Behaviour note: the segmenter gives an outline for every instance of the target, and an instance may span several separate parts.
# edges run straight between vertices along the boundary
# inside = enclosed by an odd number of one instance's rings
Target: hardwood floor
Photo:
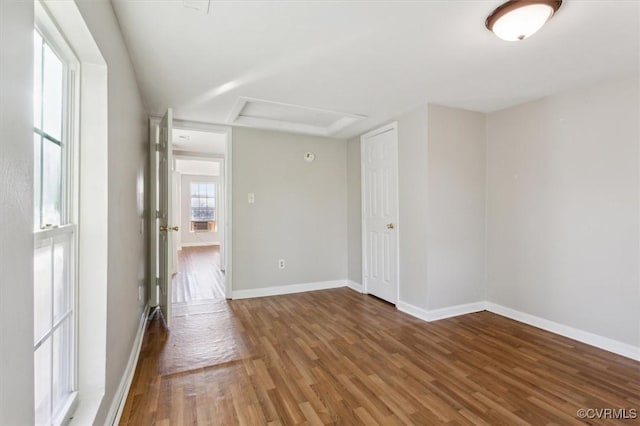
[[[172,288],[172,302],[177,303],[211,299],[224,299],[224,275],[220,270],[220,255],[219,246],[204,246],[200,247],[185,247],[178,252],[178,273],[173,277]]]
[[[399,424],[502,425],[579,424],[578,408],[640,409],[640,363],[487,312],[483,312],[427,323],[399,312],[392,305],[344,288],[291,295],[232,301],[219,300],[189,304],[177,312],[170,334],[163,330],[158,320],[151,321],[145,336],[142,352],[121,420],[121,425],[262,424],[339,424],[394,425]],[[619,420],[583,420],[588,424],[639,424],[639,419]]]

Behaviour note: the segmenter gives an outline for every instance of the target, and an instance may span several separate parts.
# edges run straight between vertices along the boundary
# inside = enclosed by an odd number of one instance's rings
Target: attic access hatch
[[[227,120],[228,124],[233,125],[294,132],[322,136],[331,136],[350,125],[367,117],[361,115],[344,113],[290,104],[243,97],[240,97],[231,111]]]

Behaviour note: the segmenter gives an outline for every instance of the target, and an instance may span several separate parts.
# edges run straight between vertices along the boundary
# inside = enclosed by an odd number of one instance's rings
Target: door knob
[[[394,227],[393,223],[390,223],[386,225],[387,229],[394,229]]]
[[[161,225],[159,229],[160,229],[161,232],[172,231],[179,231],[179,226],[168,227],[164,225]]]

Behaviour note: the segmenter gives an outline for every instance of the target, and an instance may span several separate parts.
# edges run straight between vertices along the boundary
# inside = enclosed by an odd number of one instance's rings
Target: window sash
[[[214,182],[192,182],[190,186],[191,204],[191,222],[212,221],[216,220],[216,196],[217,184]]]
[[[55,25],[48,16],[44,17],[39,15],[35,30],[40,42],[40,58],[36,63],[39,67],[40,80],[36,87],[40,92],[38,98],[33,101],[40,100],[39,123],[34,122],[34,133],[40,136],[39,161],[40,170],[36,170],[35,175],[40,180],[34,200],[34,230],[43,229],[48,225],[59,226],[72,222],[72,201],[73,175],[71,169],[74,163],[72,147],[75,121],[76,70],[78,66],[77,59],[55,27]],[[60,98],[61,122],[60,127],[61,137],[57,138],[44,130],[45,120],[44,96],[45,90],[45,45],[62,65],[61,100]],[[44,156],[46,143],[52,143],[58,145],[61,150],[59,201],[59,217],[57,221],[45,220],[43,196],[45,192]]]
[[[35,30],[42,39],[42,45],[48,45],[50,59],[55,55],[62,65],[62,90],[60,99],[56,87],[54,106],[60,101],[61,118],[59,138],[47,132],[44,126],[43,99],[45,64],[43,60],[37,62],[41,69],[40,83],[33,88],[40,91],[39,99],[34,99],[35,108],[40,104],[40,114],[34,110],[34,116],[41,122],[34,122],[34,148],[39,142],[41,154],[48,143],[49,150],[55,146],[59,147],[60,162],[59,223],[54,223],[49,227],[44,227],[41,202],[39,211],[34,209],[34,251],[52,244],[51,264],[47,266],[45,260],[49,253],[43,258],[43,271],[51,267],[51,287],[61,291],[44,297],[50,304],[51,323],[43,323],[44,336],[34,336],[34,357],[38,352],[45,367],[49,362],[49,374],[36,381],[36,385],[40,386],[42,399],[34,401],[34,407],[37,411],[42,400],[45,411],[38,411],[44,421],[54,424],[61,424],[67,421],[78,400],[77,383],[78,366],[77,357],[77,274],[77,230],[78,186],[74,176],[78,168],[76,142],[78,131],[79,62],[55,23],[40,3],[36,1],[36,21]],[[36,178],[40,177],[40,190],[42,194],[45,163],[40,156],[40,170],[35,170]],[[52,113],[53,121],[52,131],[58,133],[57,121],[60,114]],[[56,61],[48,62],[55,65],[59,73],[60,65]],[[41,58],[45,54],[42,46]],[[48,282],[44,277],[42,283]]]
[[[44,364],[39,366],[46,368],[44,380],[40,382],[44,395],[35,395],[41,397],[40,401],[36,401],[36,410],[40,407],[42,412],[36,412],[37,416],[46,416],[49,422],[57,424],[66,418],[77,398],[76,383],[76,302],[75,297],[76,293],[75,270],[77,226],[72,224],[40,231],[34,233],[34,249],[50,248],[49,259],[45,264],[49,269],[45,279],[45,285],[51,286],[48,297],[49,306],[49,325],[42,336],[35,336],[34,355],[40,350],[45,350],[39,355],[48,358],[49,367]],[[63,250],[61,259],[57,259],[55,255],[57,249]],[[62,268],[62,274],[56,277],[56,268]],[[56,307],[60,303],[60,312],[56,313]],[[61,300],[55,294],[61,294]],[[55,282],[58,278],[62,282]]]

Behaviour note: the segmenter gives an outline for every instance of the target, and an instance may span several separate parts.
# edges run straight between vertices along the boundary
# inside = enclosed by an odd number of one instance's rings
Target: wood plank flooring
[[[452,425],[639,424],[640,420],[580,420],[575,413],[580,408],[640,409],[640,363],[484,311],[430,323],[420,321],[375,298],[343,288],[290,295],[233,301],[219,300],[184,305],[177,312],[171,333],[163,330],[158,320],[151,321],[145,336],[142,352],[121,420],[121,425],[230,425],[323,424],[350,425],[447,424]]]
[[[224,275],[220,269],[220,255],[219,246],[202,246],[200,247],[185,247],[178,252],[178,273],[174,275],[172,285],[172,299],[173,303],[177,303],[211,299],[224,299]]]

